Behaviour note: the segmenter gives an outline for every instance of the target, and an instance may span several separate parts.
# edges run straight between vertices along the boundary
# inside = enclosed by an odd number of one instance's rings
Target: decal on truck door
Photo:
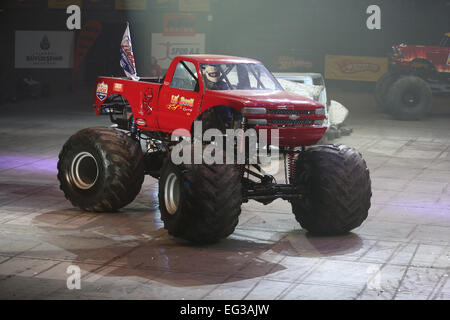
[[[194,105],[195,100],[192,98],[190,99],[183,97],[180,98],[180,95],[172,95],[171,98],[169,106],[168,104],[168,109],[173,111],[178,109],[182,109],[182,111],[187,112],[189,112],[188,115],[192,112],[192,109]]]

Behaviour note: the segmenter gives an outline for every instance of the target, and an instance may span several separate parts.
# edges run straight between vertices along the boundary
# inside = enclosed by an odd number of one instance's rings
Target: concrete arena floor
[[[109,125],[108,118],[93,115],[91,94],[61,95],[50,99],[28,100],[0,106],[0,299],[331,299],[450,299],[450,113],[448,98],[435,98],[432,117],[420,122],[396,121],[377,111],[372,95],[343,92],[329,89],[329,96],[350,108],[349,126],[354,128],[353,135],[336,140],[361,150],[370,168],[373,187],[372,207],[365,223],[348,235],[337,237],[314,237],[309,235],[295,222],[289,203],[279,200],[265,207],[253,201],[244,205],[239,225],[233,235],[217,244],[206,246],[193,246],[169,237],[160,220],[157,196],[157,180],[147,176],[142,191],[134,202],[117,213],[94,214],[81,212],[65,200],[56,180],[56,165],[58,152],[67,138],[81,128],[98,125]],[[82,270],[81,290],[69,290],[66,285],[69,265],[78,265]]]

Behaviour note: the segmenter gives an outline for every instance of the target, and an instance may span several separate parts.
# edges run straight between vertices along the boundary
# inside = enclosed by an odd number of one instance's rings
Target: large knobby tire
[[[140,191],[144,178],[143,154],[140,144],[125,133],[111,128],[99,127],[94,127],[81,130],[70,137],[63,147],[59,155],[58,168],[58,179],[60,183],[60,189],[64,192],[65,196],[73,205],[86,211],[103,212],[114,211],[132,202]]]
[[[159,181],[159,201],[161,216],[165,227],[171,235],[190,241],[198,243],[213,243],[233,233],[238,222],[238,218],[241,212],[242,196],[242,190],[240,172],[236,166],[221,164],[212,164],[184,165],[176,166],[168,159],[161,171],[161,177]]]
[[[296,166],[296,174],[293,183],[304,190],[305,194],[302,199],[291,200],[293,211],[297,220],[303,228],[314,234],[331,235],[344,234],[361,225],[367,217],[370,206],[371,190],[371,183],[368,169],[364,160],[355,149],[342,145],[320,145],[309,148],[299,156]]]
[[[432,98],[432,92],[427,82],[416,76],[403,76],[394,82],[387,92],[387,102],[391,110],[392,115],[397,119],[402,120],[420,120],[427,116],[431,108]]]
[[[399,76],[394,73],[388,72],[384,74],[383,74],[378,80],[376,84],[374,94],[376,102],[378,106],[383,112],[387,112],[388,113],[390,112],[389,107],[387,101],[387,92],[392,85],[398,78]]]

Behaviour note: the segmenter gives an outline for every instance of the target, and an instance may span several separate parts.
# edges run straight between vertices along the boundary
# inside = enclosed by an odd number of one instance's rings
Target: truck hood
[[[213,94],[215,97],[233,101],[234,103],[238,103],[244,106],[278,106],[283,105],[311,108],[324,107],[319,103],[306,97],[301,96],[288,91],[276,90],[278,91],[270,90],[228,90],[224,91],[207,91],[207,94]]]
[[[442,48],[442,47],[435,45],[426,45],[428,46],[423,45],[407,44],[402,43],[402,44],[395,45],[393,46],[394,48],[403,49],[414,49],[431,48]]]

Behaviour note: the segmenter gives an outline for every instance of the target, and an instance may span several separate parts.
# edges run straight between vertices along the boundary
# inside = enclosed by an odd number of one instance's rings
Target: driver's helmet
[[[220,73],[218,66],[212,65],[207,65],[204,70],[206,77],[210,82],[217,83],[219,79]]]

